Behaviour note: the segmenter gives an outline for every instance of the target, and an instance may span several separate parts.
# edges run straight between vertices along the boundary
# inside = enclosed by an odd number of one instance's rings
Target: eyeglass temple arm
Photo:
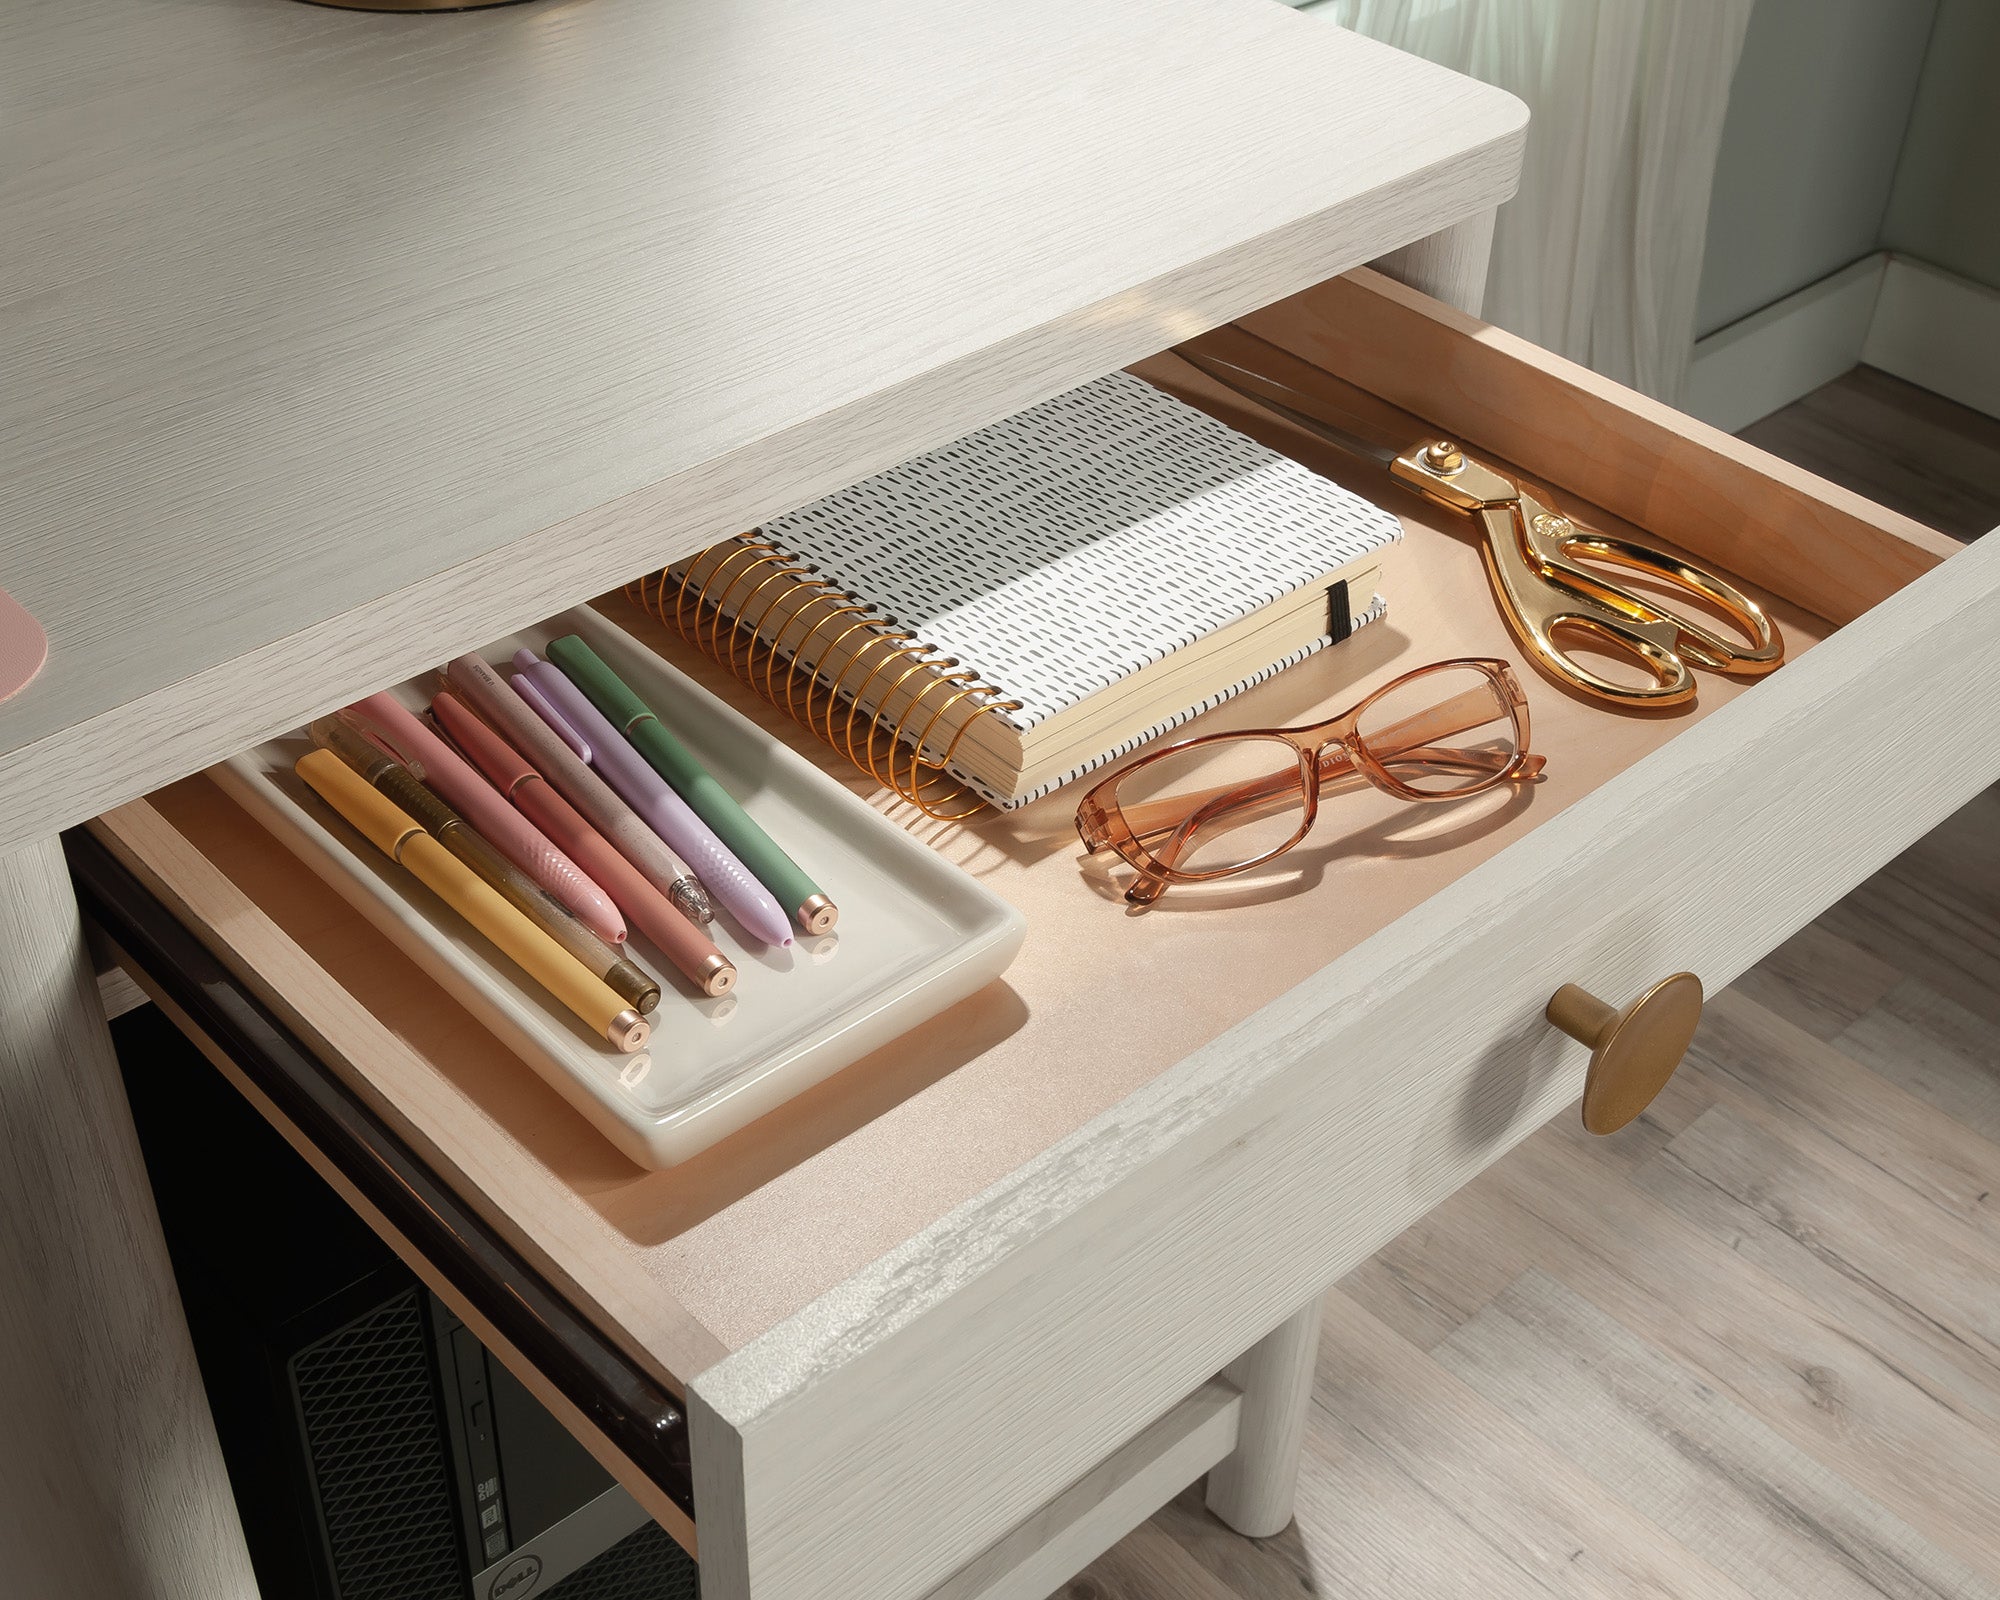
[[[1496,702],[1494,688],[1484,686],[1469,690],[1403,719],[1387,728],[1365,735],[1362,740],[1377,759],[1402,756],[1447,737],[1470,732],[1498,719],[1496,714],[1504,709]]]

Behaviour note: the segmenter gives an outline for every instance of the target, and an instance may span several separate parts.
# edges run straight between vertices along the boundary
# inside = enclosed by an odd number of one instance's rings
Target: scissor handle
[[[1688,703],[1696,699],[1697,685],[1686,660],[1629,627],[1580,610],[1573,612],[1559,612],[1526,624],[1521,628],[1539,663],[1585,691],[1608,701],[1666,707]],[[1625,655],[1653,676],[1653,683],[1640,685],[1605,678],[1580,660],[1561,641],[1561,631],[1589,636],[1608,653]]]
[[[1501,610],[1539,667],[1550,675],[1603,700],[1625,705],[1672,706],[1696,697],[1689,663],[1745,676],[1768,672],[1782,661],[1784,647],[1776,625],[1759,604],[1719,576],[1649,546],[1586,529],[1541,504],[1517,483],[1441,439],[1403,451],[1391,464],[1391,475],[1433,501],[1483,522],[1485,560]],[[1675,612],[1651,597],[1633,592],[1573,558],[1574,551],[1702,598],[1740,628],[1747,644],[1725,638],[1699,618]],[[1556,635],[1584,635],[1602,648],[1632,658],[1652,679],[1645,686],[1613,682],[1576,659]]]
[[[1485,506],[1478,513],[1487,533],[1481,547],[1501,610],[1539,669],[1599,699],[1626,706],[1669,707],[1691,702],[1697,693],[1692,671],[1673,647],[1679,631],[1671,620],[1606,605],[1545,569],[1532,555],[1519,502]],[[1627,656],[1652,678],[1648,684],[1611,681],[1574,657],[1562,640],[1574,634],[1585,635],[1609,653]]]
[[[1524,496],[1523,510],[1530,553],[1548,570],[1587,592],[1593,600],[1636,621],[1664,620],[1677,630],[1673,651],[1698,666],[1741,676],[1759,676],[1775,668],[1782,660],[1784,648],[1780,631],[1761,605],[1719,575],[1653,547],[1579,526],[1561,515],[1546,511]],[[1634,572],[1703,599],[1730,619],[1743,638],[1731,640],[1699,619],[1671,609],[1646,596],[1631,594],[1571,557],[1577,551],[1607,565]]]

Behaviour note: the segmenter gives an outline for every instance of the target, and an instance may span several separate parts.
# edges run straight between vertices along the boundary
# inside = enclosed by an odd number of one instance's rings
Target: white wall
[[[2000,4],[1994,0],[1943,0],[1932,36],[1884,224],[1882,242],[1885,248],[1921,259],[1993,289],[2000,290],[2000,208],[1992,200],[2000,158]]]
[[[1713,332],[1877,250],[1939,0],[1758,0],[1734,82],[1713,189],[1697,317],[1698,333]],[[1952,9],[2000,14],[2000,0],[1945,0]]]

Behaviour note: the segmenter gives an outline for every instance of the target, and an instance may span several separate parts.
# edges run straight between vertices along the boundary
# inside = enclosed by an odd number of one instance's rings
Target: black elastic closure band
[[[1328,628],[1332,643],[1338,644],[1346,640],[1353,631],[1348,582],[1344,579],[1334,581],[1328,592]]]
[[[694,1513],[689,1430],[680,1403],[578,1312],[533,1266],[430,1171],[393,1129],[309,1050],[96,838],[81,828],[62,837],[82,908],[276,1108],[479,1314],[691,1519]]]

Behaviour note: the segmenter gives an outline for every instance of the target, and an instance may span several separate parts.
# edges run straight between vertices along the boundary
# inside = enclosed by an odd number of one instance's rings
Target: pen
[[[547,656],[583,691],[600,713],[632,743],[744,865],[748,867],[806,932],[819,935],[832,929],[839,911],[809,875],[753,820],[730,794],[659,720],[650,707],[577,635],[551,640]]]
[[[376,847],[410,871],[561,1002],[624,1053],[638,1051],[650,1037],[650,1024],[601,980],[595,977],[389,800],[329,750],[315,748],[295,763],[296,773]]]
[[[448,692],[436,695],[431,708],[446,733],[487,779],[563,849],[610,895],[619,908],[699,990],[713,997],[726,993],[736,984],[737,969],[696,925],[676,909],[557,792],[527,760]]]
[[[623,920],[611,898],[522,815],[510,806],[425,724],[388,693],[382,691],[352,705],[342,714],[359,718],[364,728],[379,735],[390,751],[423,782],[437,790],[480,834],[567,906],[591,930],[612,943],[622,943],[627,935]]]
[[[782,907],[688,806],[595,709],[585,697],[557,668],[520,649],[513,658],[518,671],[513,683],[524,700],[556,731],[576,748],[635,811],[693,864],[711,895],[754,937],[780,947],[792,943],[790,923]]]
[[[356,727],[334,715],[315,720],[309,729],[313,739],[373,785],[559,944],[565,952],[589,969],[641,1014],[653,1012],[660,1000],[660,985],[635,964],[588,929],[557,900],[501,854],[400,763],[382,751]]]
[[[544,778],[666,898],[689,919],[705,926],[715,915],[706,893],[692,869],[526,703],[481,656],[469,653],[450,662],[445,675],[457,696],[539,770]]]

